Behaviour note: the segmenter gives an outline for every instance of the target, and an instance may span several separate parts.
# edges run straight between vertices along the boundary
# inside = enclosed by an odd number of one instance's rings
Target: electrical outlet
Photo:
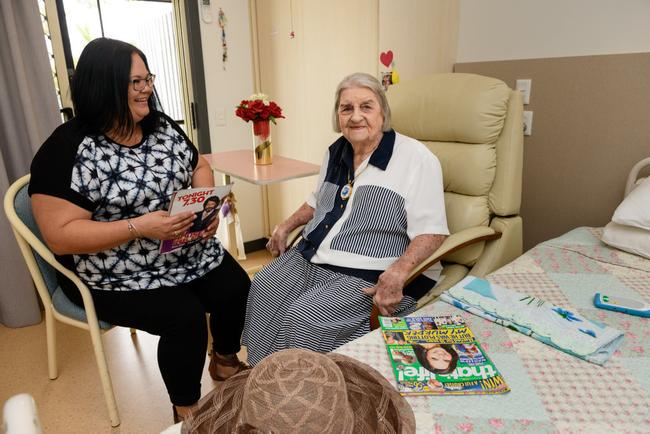
[[[517,79],[516,82],[516,90],[519,90],[522,94],[523,104],[525,105],[529,104],[532,84],[532,79]]]
[[[225,126],[226,124],[225,113],[225,109],[222,107],[218,107],[215,111],[215,125],[218,126]]]
[[[523,131],[525,136],[529,136],[532,134],[533,112],[534,111],[524,111],[523,114],[523,127],[524,131]]]

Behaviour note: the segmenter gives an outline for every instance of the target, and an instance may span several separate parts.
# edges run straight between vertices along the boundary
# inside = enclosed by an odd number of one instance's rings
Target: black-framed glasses
[[[156,75],[154,74],[150,74],[145,78],[144,79],[138,78],[130,80],[130,82],[132,86],[135,91],[143,91],[146,86],[153,87],[153,85],[155,81]]]

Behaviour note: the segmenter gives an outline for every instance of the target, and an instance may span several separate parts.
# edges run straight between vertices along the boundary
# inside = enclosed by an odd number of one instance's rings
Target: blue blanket
[[[567,353],[596,364],[603,366],[621,344],[624,337],[622,332],[599,322],[590,320],[568,309],[560,307],[546,301],[520,293],[473,276],[468,276],[440,296],[441,299],[457,307],[509,328],[513,329]]]

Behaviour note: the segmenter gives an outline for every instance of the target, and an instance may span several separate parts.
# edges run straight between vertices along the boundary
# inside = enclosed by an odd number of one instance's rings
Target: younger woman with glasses
[[[159,336],[158,363],[176,414],[185,415],[199,398],[208,337],[204,315],[210,313],[210,327],[214,341],[209,371],[214,380],[223,380],[246,368],[237,358],[250,279],[214,236],[219,222],[216,218],[207,226],[203,240],[165,255],[159,253],[160,241],[173,238],[188,229],[196,217],[191,211],[169,217],[167,211],[172,193],[183,188],[214,186],[214,178],[210,166],[175,122],[160,111],[154,87],[155,76],[150,73],[145,55],[136,47],[120,41],[100,38],[89,43],[82,53],[71,83],[71,90],[76,117],[56,129],[39,150],[32,163],[29,191],[36,220],[46,242],[66,266],[75,271],[91,290],[98,318],[113,324],[140,329]],[[62,291],[76,304],[83,306],[79,292],[72,283],[61,277]]]

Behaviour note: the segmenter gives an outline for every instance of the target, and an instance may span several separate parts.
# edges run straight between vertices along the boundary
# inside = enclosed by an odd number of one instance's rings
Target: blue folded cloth
[[[579,314],[540,299],[505,288],[480,278],[468,276],[440,296],[441,299],[459,308],[522,333],[567,353],[596,364],[603,365],[621,344],[624,337],[624,333],[601,323],[587,319]]]

